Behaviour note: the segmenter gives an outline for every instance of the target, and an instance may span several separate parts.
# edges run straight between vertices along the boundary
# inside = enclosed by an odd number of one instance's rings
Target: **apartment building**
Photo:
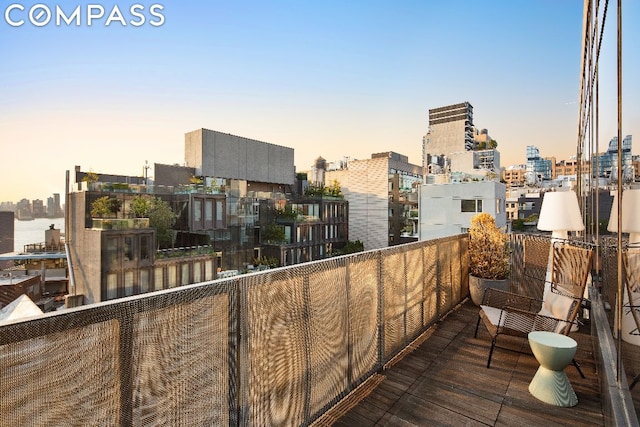
[[[518,166],[511,166],[507,168],[503,168],[501,172],[501,180],[509,187],[513,187],[515,186],[520,187],[526,185],[526,168],[523,164]]]
[[[340,184],[345,198],[349,203],[349,239],[362,241],[366,250],[376,249],[417,240],[417,189],[423,180],[422,167],[409,163],[407,156],[393,152],[373,153],[370,159],[356,160],[349,161],[344,169],[325,171],[325,183],[336,181]]]
[[[97,302],[209,280],[250,269],[265,257],[275,256],[278,266],[329,257],[333,250],[343,247],[348,241],[348,203],[340,198],[333,200],[304,197],[294,192],[293,149],[200,128],[185,135],[185,150],[186,166],[154,164],[154,178],[87,173],[76,167],[74,190],[69,196],[69,239],[77,293],[84,295],[84,303]],[[169,207],[175,220],[169,231],[169,242],[162,243],[159,229],[153,227],[151,219],[137,218],[135,205],[140,199],[160,200]],[[115,210],[102,218],[95,218],[91,210],[97,200],[106,197]],[[274,212],[286,209],[296,214],[292,225],[274,221]],[[264,238],[269,226],[276,226],[286,237],[275,242]]]

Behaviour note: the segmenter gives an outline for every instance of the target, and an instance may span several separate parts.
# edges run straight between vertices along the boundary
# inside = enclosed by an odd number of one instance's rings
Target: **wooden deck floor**
[[[604,425],[598,382],[588,325],[572,336],[578,343],[577,358],[587,379],[582,379],[574,367],[569,365],[565,370],[578,397],[578,406],[571,408],[559,408],[539,401],[528,392],[528,386],[539,365],[532,354],[496,349],[490,370],[485,367],[491,338],[481,324],[478,338],[474,336],[478,308],[468,301],[438,325],[421,345],[382,373],[384,377],[377,387],[345,413],[330,424],[342,426],[501,426]]]

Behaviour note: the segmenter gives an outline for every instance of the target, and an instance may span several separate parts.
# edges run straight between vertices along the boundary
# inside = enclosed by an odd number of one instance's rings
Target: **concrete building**
[[[365,250],[376,249],[417,240],[417,188],[423,181],[422,167],[408,162],[408,157],[394,152],[375,153],[368,159],[349,161],[345,169],[329,171],[325,173],[325,184],[335,180],[339,182],[345,198],[349,203],[349,239],[363,242]]]
[[[211,130],[207,129],[199,129],[185,134],[185,158],[187,166],[195,168],[196,175],[277,184],[293,185],[295,176],[294,157],[294,150],[290,148]]]
[[[498,227],[506,227],[506,186],[498,181],[478,181],[469,182],[438,184],[424,184],[420,186],[419,201],[419,240],[427,240],[459,234],[468,232],[471,218],[478,213],[486,212],[494,217]]]

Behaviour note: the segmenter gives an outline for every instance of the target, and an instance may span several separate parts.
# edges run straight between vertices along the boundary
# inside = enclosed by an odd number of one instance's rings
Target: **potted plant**
[[[480,213],[472,217],[469,231],[470,237],[468,250],[470,266],[469,287],[472,300],[476,305],[480,305],[485,289],[489,287],[508,290],[508,284],[510,253],[508,235],[498,228],[493,217],[487,213]]]

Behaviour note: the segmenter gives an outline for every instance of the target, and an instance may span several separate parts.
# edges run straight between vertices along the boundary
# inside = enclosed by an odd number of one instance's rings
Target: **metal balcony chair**
[[[529,331],[549,331],[568,335],[582,306],[585,289],[592,263],[593,249],[566,243],[552,245],[551,279],[549,290],[544,293],[542,300],[518,294],[488,288],[485,292],[479,312],[475,333],[476,338],[481,320],[492,338],[487,364],[489,369],[495,347],[499,346],[498,338],[505,335],[527,338]],[[584,376],[576,360],[572,362],[584,379]]]

